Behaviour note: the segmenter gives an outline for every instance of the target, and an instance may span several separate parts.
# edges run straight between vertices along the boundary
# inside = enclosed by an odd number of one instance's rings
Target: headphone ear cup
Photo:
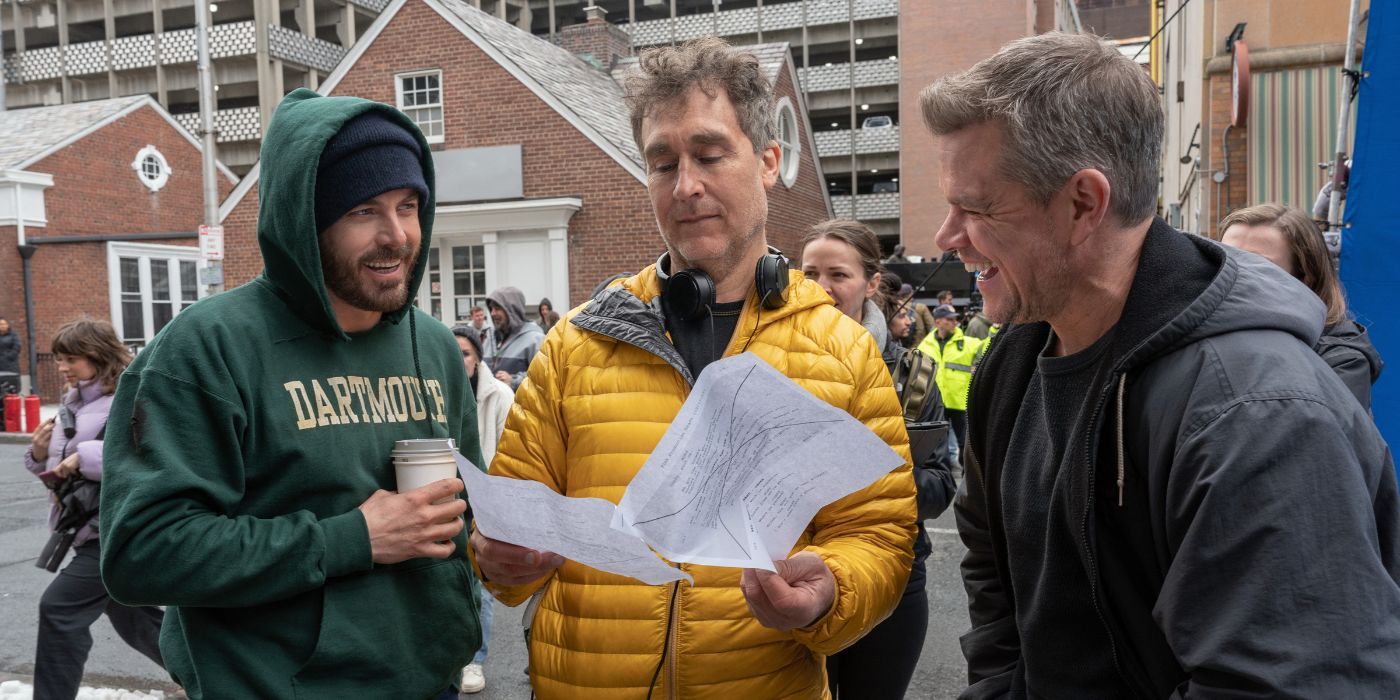
[[[757,264],[755,275],[756,287],[761,304],[765,308],[771,310],[779,308],[786,302],[786,292],[788,281],[786,258],[780,254],[768,254],[761,257]]]
[[[701,270],[687,270],[671,274],[663,290],[663,300],[674,315],[683,320],[693,320],[701,317],[704,311],[714,303],[715,288],[712,279]]]

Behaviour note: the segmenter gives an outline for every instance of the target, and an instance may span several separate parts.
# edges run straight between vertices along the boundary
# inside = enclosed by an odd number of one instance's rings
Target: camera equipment
[[[76,415],[67,404],[63,404],[59,407],[58,414],[59,423],[61,424],[63,433],[66,439],[71,440],[76,433]]]

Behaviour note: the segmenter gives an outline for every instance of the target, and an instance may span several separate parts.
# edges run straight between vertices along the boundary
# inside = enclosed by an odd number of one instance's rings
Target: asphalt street
[[[46,491],[22,466],[23,445],[0,444],[0,678],[32,674],[38,600],[53,575],[33,565],[48,536],[46,525]],[[965,598],[956,567],[964,549],[954,533],[951,512],[929,523],[934,549],[927,563],[930,618],[920,664],[906,697],[922,699],[954,698],[964,682],[965,666],[956,638],[967,628]],[[104,617],[93,626],[94,646],[86,667],[85,685],[142,690],[160,689],[168,692],[176,689],[159,667],[124,644]],[[523,672],[526,657],[520,625],[520,611],[497,604],[486,671],[487,689],[472,697],[484,700],[526,700],[531,696],[527,679]]]

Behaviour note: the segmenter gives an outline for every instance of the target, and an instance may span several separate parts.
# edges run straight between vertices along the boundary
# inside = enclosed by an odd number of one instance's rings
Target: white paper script
[[[706,368],[674,421],[627,489],[612,518],[612,527],[636,535],[671,561],[774,570],[772,561],[785,558],[821,507],[865,487],[902,464],[904,459],[851,415],[816,398],[753,354],[746,353],[714,362]]]
[[[487,475],[454,450],[459,472],[465,484],[476,525],[484,536],[537,550],[553,552],[566,558],[600,570],[635,578],[652,586],[682,579],[693,584],[693,577],[666,564],[639,539],[609,527],[615,506],[604,499],[567,497],[538,482]]]

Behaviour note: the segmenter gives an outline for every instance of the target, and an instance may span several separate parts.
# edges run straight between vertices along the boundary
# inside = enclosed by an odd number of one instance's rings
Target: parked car
[[[862,125],[862,129],[886,128],[890,128],[894,126],[892,118],[888,116],[872,116],[864,118]]]
[[[900,191],[898,182],[890,181],[881,181],[873,184],[872,193],[891,193]]]

